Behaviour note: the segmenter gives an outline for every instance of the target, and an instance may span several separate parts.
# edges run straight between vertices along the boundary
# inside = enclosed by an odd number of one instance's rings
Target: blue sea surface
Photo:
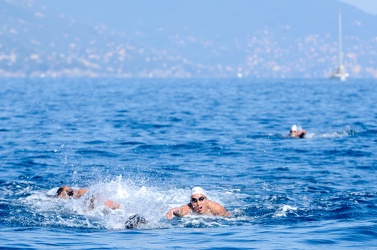
[[[0,84],[0,249],[181,249],[185,248],[204,249],[377,249],[377,152],[377,80],[351,80],[344,82],[325,80],[183,79],[86,79],[15,79],[1,78]],[[233,215],[229,218],[200,216],[166,219],[165,214],[169,209],[189,202],[190,189],[198,185],[206,190],[208,198],[221,204]],[[87,198],[75,199],[58,199],[54,197],[57,187],[68,185],[76,188],[85,187],[100,196],[116,201],[122,208],[113,211],[101,204],[89,210]],[[148,222],[137,229],[126,229],[124,224],[128,217],[136,213],[145,217]],[[293,123],[308,131],[304,139],[291,138],[287,135]]]

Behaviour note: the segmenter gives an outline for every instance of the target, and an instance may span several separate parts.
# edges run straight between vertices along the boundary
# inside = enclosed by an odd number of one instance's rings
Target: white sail
[[[338,66],[331,76],[332,79],[336,79],[341,81],[345,81],[349,76],[343,64],[343,60],[342,41],[342,20],[341,13],[339,10],[338,23],[338,60],[339,58]]]

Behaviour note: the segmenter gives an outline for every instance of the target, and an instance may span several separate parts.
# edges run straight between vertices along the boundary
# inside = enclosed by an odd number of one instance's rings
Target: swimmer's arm
[[[183,205],[183,206],[175,208],[170,209],[166,214],[166,217],[167,219],[171,219],[175,216],[180,217],[182,217],[190,213],[190,207],[187,205]]]
[[[230,217],[231,215],[223,206],[218,203],[214,202],[213,202],[209,205],[211,206],[211,210],[213,215],[218,216]]]
[[[301,138],[302,138],[306,135],[306,131],[305,130],[301,130],[299,136]]]
[[[74,193],[73,197],[75,198],[79,198],[85,194],[88,190],[87,188],[82,188],[80,189],[72,191],[74,192]]]
[[[106,200],[104,203],[105,205],[106,206],[111,209],[116,210],[114,209],[119,209],[120,207],[121,206],[117,203],[111,200]],[[93,196],[92,197],[90,200],[89,210],[90,208],[90,210],[94,209],[95,203],[97,201],[101,201],[103,202],[103,200],[102,199],[98,199]]]
[[[80,197],[85,194],[88,190],[87,188],[82,188],[78,190],[77,191],[77,195],[76,193],[77,197]]]
[[[105,204],[105,205],[111,209],[116,210],[114,209],[119,209],[120,207],[121,206],[117,203],[111,200],[107,200]]]

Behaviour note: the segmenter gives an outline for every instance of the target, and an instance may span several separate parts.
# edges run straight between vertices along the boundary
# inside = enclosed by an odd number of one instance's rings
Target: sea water
[[[377,128],[377,80],[351,80],[344,82],[324,80],[186,79],[46,79],[3,79],[0,84],[0,248],[5,249],[162,249],[298,249],[343,248],[368,249],[377,248],[377,156],[376,152]],[[191,216],[166,220],[165,215],[169,208],[189,203],[190,189],[198,185],[206,190],[208,198],[221,204],[233,215],[229,218]],[[122,207],[116,211],[99,204],[93,209],[88,209],[88,198],[74,199],[58,199],[54,197],[57,188],[64,185],[78,188],[85,187],[100,196],[116,201]],[[124,224],[128,217],[139,213],[149,222],[136,229],[125,229]],[[293,123],[308,131],[304,139],[290,138],[287,134]]]

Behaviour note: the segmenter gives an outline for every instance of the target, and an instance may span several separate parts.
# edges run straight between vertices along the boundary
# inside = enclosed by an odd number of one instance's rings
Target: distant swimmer
[[[306,131],[301,129],[298,129],[300,128],[296,125],[293,125],[290,130],[289,136],[291,137],[298,138],[304,138],[305,134],[306,136]]]
[[[57,191],[55,197],[59,198],[66,199],[70,197],[77,199],[83,196],[89,190],[86,188],[81,188],[77,190],[73,190],[71,187],[67,186],[61,186]],[[119,209],[120,207],[121,206],[117,203],[111,200],[107,200],[103,202],[107,207],[114,210],[115,209]],[[92,197],[90,201],[90,205],[89,208],[92,209],[94,208],[94,203],[97,199],[93,197]]]
[[[208,215],[220,216],[229,217],[230,215],[223,206],[216,202],[207,199],[207,197],[203,189],[199,187],[194,187],[192,190],[190,202],[186,205],[170,209],[166,214],[166,219],[172,219],[174,216],[181,217],[191,214]]]

